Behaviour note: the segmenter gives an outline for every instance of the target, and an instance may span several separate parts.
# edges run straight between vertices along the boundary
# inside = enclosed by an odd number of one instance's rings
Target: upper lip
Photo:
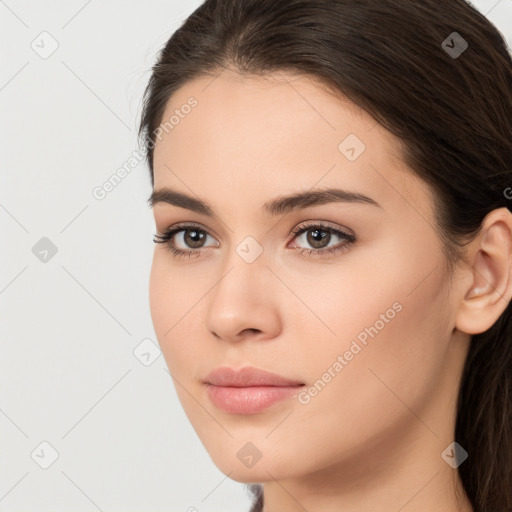
[[[289,379],[279,375],[253,367],[247,366],[237,370],[226,366],[219,367],[210,372],[205,379],[205,383],[217,386],[236,387],[271,386],[276,386],[286,387],[303,385],[303,383],[295,380]]]

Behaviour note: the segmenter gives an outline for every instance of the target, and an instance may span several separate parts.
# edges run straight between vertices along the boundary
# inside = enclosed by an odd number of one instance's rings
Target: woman
[[[255,499],[252,511],[339,511],[492,512],[512,510],[512,332],[510,302],[512,294],[512,63],[501,33],[465,0],[206,0],[171,37],[160,54],[146,90],[140,129],[146,151],[153,189],[150,199],[157,229],[150,285],[150,305],[155,331],[186,414],[217,467],[235,481],[250,483]]]

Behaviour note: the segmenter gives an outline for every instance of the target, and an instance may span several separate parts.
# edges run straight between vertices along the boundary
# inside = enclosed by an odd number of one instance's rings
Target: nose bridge
[[[266,258],[264,254],[263,246],[252,236],[246,236],[237,244],[233,244],[225,258],[220,279],[213,292],[218,294],[226,292],[233,297],[237,296],[246,291],[258,294],[258,283],[262,283],[265,278],[265,274],[269,272],[266,266]]]
[[[248,236],[232,247],[226,256],[217,280],[210,292],[209,296],[207,316],[207,326],[209,330],[224,338],[236,337],[240,332],[246,329],[268,330],[269,326],[265,324],[267,319],[273,317],[271,299],[268,288],[268,280],[271,273],[267,267],[266,257],[261,244],[254,237]]]

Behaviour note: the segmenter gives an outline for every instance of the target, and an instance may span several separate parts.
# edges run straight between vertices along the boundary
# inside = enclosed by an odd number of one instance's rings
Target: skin
[[[155,330],[184,411],[218,469],[238,482],[264,482],[265,511],[432,512],[473,510],[460,486],[458,474],[440,455],[454,440],[456,400],[471,334],[486,330],[499,318],[511,296],[511,216],[505,208],[493,211],[485,220],[481,234],[467,247],[467,259],[450,275],[434,225],[431,189],[405,167],[400,156],[400,144],[368,114],[344,97],[334,95],[314,79],[279,72],[260,78],[225,70],[215,78],[202,77],[186,84],[170,98],[163,119],[167,119],[193,95],[199,104],[156,144],[154,156],[155,190],[166,186],[205,201],[216,214],[211,217],[161,202],[152,207],[158,234],[180,222],[194,223],[209,234],[199,257],[176,259],[164,243],[155,244],[150,280],[150,309]],[[208,398],[203,380],[212,369],[222,365],[238,368],[250,365],[304,382],[309,390],[365,328],[372,326],[396,302],[403,307],[384,326],[306,405],[293,398],[278,402],[257,415],[235,415],[217,409]],[[333,203],[315,206],[274,217],[262,213],[262,204],[279,196],[326,187],[339,187],[367,195],[379,203],[380,207],[359,203]],[[306,234],[293,236],[294,227],[320,222],[355,233],[356,242],[340,252],[321,257],[298,253],[297,248],[314,249]],[[348,134],[355,134],[367,147],[355,161],[349,161],[337,148]],[[262,247],[263,253],[251,264],[242,259],[235,249],[249,235]],[[262,454],[259,461],[248,468],[236,454],[249,441]],[[178,249],[198,251],[197,246],[184,245],[183,231],[173,239]],[[332,234],[329,247],[347,243]]]

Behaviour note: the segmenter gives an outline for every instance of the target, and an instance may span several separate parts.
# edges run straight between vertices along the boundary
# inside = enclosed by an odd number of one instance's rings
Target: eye
[[[306,254],[309,256],[324,255],[347,250],[356,240],[355,236],[339,229],[327,225],[321,222],[308,225],[301,225],[292,231],[295,239],[302,239],[302,243],[309,244],[312,248],[292,247],[301,254]],[[202,253],[204,248],[208,247],[205,243],[208,237],[212,238],[207,231],[194,225],[184,224],[180,224],[168,229],[163,233],[156,233],[153,241],[156,243],[166,243],[169,249],[176,258],[187,257],[198,257]],[[329,243],[337,238],[343,242],[329,246]],[[218,242],[214,242],[213,246],[219,246]],[[179,246],[181,242],[182,247]]]
[[[166,243],[173,254],[177,258],[188,256],[189,258],[199,256],[204,245],[206,238],[211,236],[204,230],[194,225],[178,225],[167,230],[163,233],[156,233],[153,241],[156,243]],[[184,248],[176,247],[176,240],[181,243]],[[196,250],[187,250],[187,247],[191,248]]]
[[[330,254],[347,250],[356,240],[355,236],[340,229],[329,226],[321,222],[314,224],[302,225],[293,230],[294,238],[305,244],[309,244],[312,248],[297,248],[300,254],[307,254],[308,256]],[[337,238],[343,241],[333,245],[328,244],[333,241]]]

